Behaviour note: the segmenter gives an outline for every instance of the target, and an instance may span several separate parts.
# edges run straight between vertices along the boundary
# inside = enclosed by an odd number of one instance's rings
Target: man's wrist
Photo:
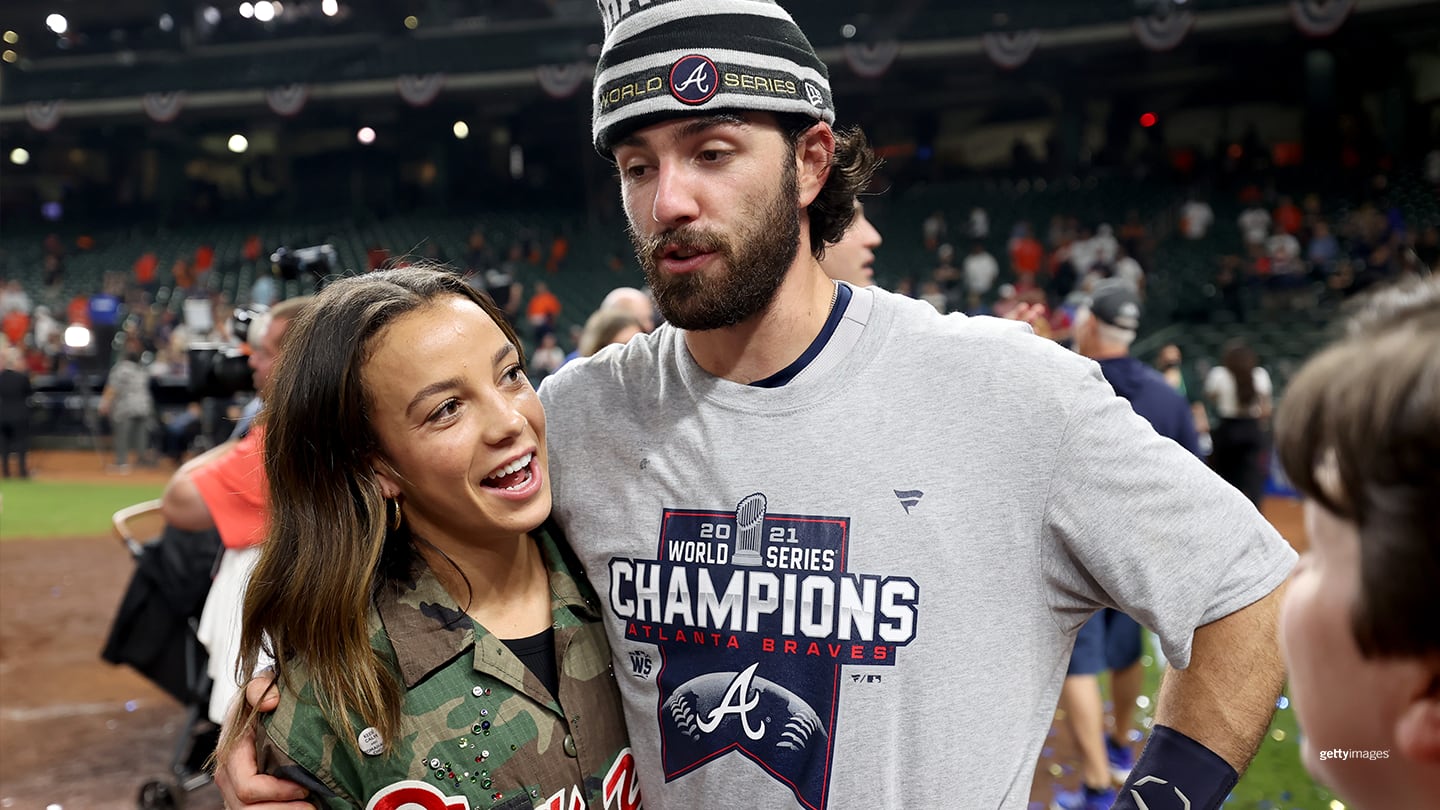
[[[1166,726],[1156,725],[1150,739],[1116,800],[1113,810],[1171,810],[1218,810],[1237,782],[1240,775],[1228,762],[1202,744],[1182,733]]]

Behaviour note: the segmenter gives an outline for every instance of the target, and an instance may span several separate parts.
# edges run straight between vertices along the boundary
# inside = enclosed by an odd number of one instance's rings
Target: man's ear
[[[801,136],[795,148],[797,167],[797,187],[800,207],[806,207],[816,199],[828,178],[832,166],[835,150],[835,136],[831,127],[822,121],[815,124]]]
[[[1427,690],[1418,696],[1404,709],[1396,723],[1395,736],[1397,746],[1401,755],[1412,761],[1429,765],[1440,765],[1440,667],[1432,663],[1431,678]]]
[[[381,488],[382,495],[387,499],[399,498],[403,491],[400,485],[401,477],[384,458],[375,458],[372,464],[372,470]]]

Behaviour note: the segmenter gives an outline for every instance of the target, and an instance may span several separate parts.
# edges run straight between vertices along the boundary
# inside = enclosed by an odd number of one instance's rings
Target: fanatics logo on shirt
[[[611,558],[609,600],[615,615],[625,622],[626,641],[658,648],[661,663],[656,674],[662,765],[670,782],[736,750],[792,790],[802,806],[819,810],[827,806],[842,666],[893,666],[899,649],[915,639],[920,589],[912,578],[848,573],[849,518],[770,513],[766,496],[757,492],[741,500],[734,511],[667,509],[663,512],[657,560]],[[629,651],[636,678],[649,675],[647,646]]]

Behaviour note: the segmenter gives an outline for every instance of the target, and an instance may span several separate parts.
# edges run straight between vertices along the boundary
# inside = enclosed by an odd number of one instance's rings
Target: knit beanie
[[[605,38],[594,81],[592,136],[596,149],[607,158],[614,143],[636,130],[672,117],[729,111],[759,111],[800,114],[833,124],[835,118],[827,68],[788,13],[773,0],[597,0],[604,24]]]

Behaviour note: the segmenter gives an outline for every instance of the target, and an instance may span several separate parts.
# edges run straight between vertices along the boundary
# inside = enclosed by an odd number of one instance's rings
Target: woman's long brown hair
[[[468,299],[484,310],[518,350],[520,341],[499,310],[452,272],[434,268],[382,271],[338,280],[328,285],[288,328],[265,406],[264,466],[268,478],[269,510],[266,539],[246,592],[238,672],[246,678],[264,652],[274,657],[277,682],[285,691],[300,687],[288,677],[297,664],[309,675],[318,704],[333,728],[347,729],[352,714],[390,741],[397,728],[403,688],[371,644],[366,618],[376,591],[389,579],[408,571],[414,552],[407,524],[392,530],[374,466],[382,461],[362,377],[362,368],[389,324],[448,295]],[[255,715],[251,707],[242,708],[239,721],[228,724],[217,758],[224,759]],[[353,735],[343,734],[350,745],[357,745]]]

